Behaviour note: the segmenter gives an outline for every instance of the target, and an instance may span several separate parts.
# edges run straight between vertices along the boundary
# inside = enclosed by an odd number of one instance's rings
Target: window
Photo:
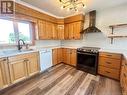
[[[3,19],[0,19],[0,32],[1,30],[0,35],[0,44],[16,44],[19,39],[21,39],[25,41],[25,43],[32,44],[33,42],[33,38],[32,33],[33,35],[32,31],[33,32],[32,24],[31,22],[21,21],[15,21]]]
[[[0,44],[9,44],[7,43],[12,44],[16,43],[15,42],[15,38],[14,31],[13,22],[11,21],[0,19]]]

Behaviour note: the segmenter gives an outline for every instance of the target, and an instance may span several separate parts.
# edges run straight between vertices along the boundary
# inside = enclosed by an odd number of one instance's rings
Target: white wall
[[[112,44],[110,44],[110,39],[105,36],[111,33],[111,28],[110,30],[108,26],[111,25],[118,24],[122,24],[127,23],[127,5],[125,5],[127,4],[123,5],[107,9],[99,11],[97,11],[96,24],[97,27],[101,30],[102,30],[102,33],[93,33],[83,34],[85,35],[82,40],[76,40],[78,41],[73,40],[69,41],[70,40],[64,41],[62,41],[62,45],[69,46],[94,46],[106,48],[117,48],[126,49],[127,47],[127,38],[124,38],[114,39],[114,43]],[[115,29],[115,33],[122,34],[127,34],[127,28],[123,27],[125,28],[121,27],[123,28]],[[85,28],[88,27],[88,21],[89,23],[88,16],[87,14],[86,19],[84,26]]]
[[[35,47],[36,46],[37,47],[45,47],[56,46],[60,46],[61,45],[61,41],[59,40],[40,40],[36,41]]]

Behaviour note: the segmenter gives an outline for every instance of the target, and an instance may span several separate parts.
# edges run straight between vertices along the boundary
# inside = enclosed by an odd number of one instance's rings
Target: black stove
[[[77,51],[77,69],[90,73],[96,75],[97,73],[98,61],[99,49],[101,48],[95,47],[80,47],[82,48],[78,48]]]

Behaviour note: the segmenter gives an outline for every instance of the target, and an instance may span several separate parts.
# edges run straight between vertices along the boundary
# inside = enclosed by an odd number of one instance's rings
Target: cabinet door
[[[124,57],[122,60],[122,66],[121,71],[120,82],[122,89],[123,94],[127,95],[124,93],[127,93],[127,73],[126,75],[127,69],[126,70],[127,67],[126,66],[127,62],[126,64],[126,59]]]
[[[63,48],[63,57],[62,55],[63,59],[63,62],[66,63],[67,63],[67,51],[68,49],[67,48]]]
[[[66,54],[67,58],[67,64],[69,64],[70,66],[71,58],[70,60],[71,56],[71,49],[67,49],[67,56]]]
[[[2,72],[2,69],[0,65],[0,89],[4,87],[4,80]]]
[[[57,25],[57,27],[58,39],[59,39],[63,40],[64,38],[64,25]]]
[[[70,58],[70,65],[75,66],[76,66],[77,62],[77,54],[75,49],[71,49]]]
[[[65,26],[64,30],[65,28],[64,33],[64,39],[67,39],[65,40],[69,39],[69,24],[65,24]]]
[[[34,57],[32,57],[27,60],[28,74],[30,76],[31,76],[39,72],[40,70],[39,65],[38,56]]]
[[[17,60],[19,61],[10,62],[9,64],[10,70],[11,82],[14,83],[18,82],[26,78],[27,77],[27,73],[26,62],[27,64],[26,60]]]
[[[58,39],[57,26],[57,24],[53,24],[52,28],[53,34],[53,39],[56,39],[54,40]]]
[[[74,29],[73,33],[74,31],[73,35],[75,40],[77,40],[81,38],[81,33],[80,35],[82,23],[81,21],[79,22],[77,22],[73,23],[74,27],[73,29]]]
[[[47,35],[47,39],[53,39],[53,24],[49,22],[46,22],[46,29]]]
[[[69,39],[74,39],[74,35],[73,37],[74,33],[73,35],[74,28],[74,24],[72,23],[70,23],[68,27],[69,27],[69,32],[68,30],[69,34]]]
[[[52,55],[53,65],[56,65],[58,63],[57,54],[57,49],[53,49],[52,51]]]
[[[38,35],[40,40],[44,39],[48,39],[47,38],[46,25],[46,22],[41,20],[39,20],[38,23]]]
[[[0,59],[0,89],[1,89],[8,86],[10,83],[10,79],[8,67],[7,59],[5,58],[6,59],[2,59],[4,58]]]
[[[63,49],[62,48],[58,48],[57,51],[57,55],[58,63],[64,62],[63,61],[63,56],[62,58],[63,54],[62,51]]]

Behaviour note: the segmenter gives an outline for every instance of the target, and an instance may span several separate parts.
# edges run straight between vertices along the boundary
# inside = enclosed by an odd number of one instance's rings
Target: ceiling
[[[86,5],[87,7],[85,9],[81,8],[79,8],[79,12],[69,11],[68,11],[64,9],[62,11],[61,6],[61,2],[60,4],[59,0],[20,0],[22,1],[29,4],[34,6],[44,11],[54,15],[58,17],[65,17],[76,14],[83,13],[87,12],[91,10],[102,10],[108,8],[117,6],[127,3],[127,0],[82,0]]]

